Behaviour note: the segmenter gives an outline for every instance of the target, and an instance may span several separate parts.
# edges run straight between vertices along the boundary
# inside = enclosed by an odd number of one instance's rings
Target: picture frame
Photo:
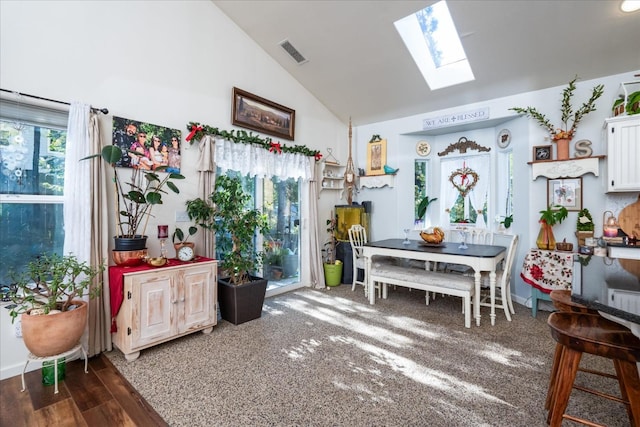
[[[533,161],[541,161],[552,160],[552,146],[550,145],[547,145],[543,146],[534,146],[533,149]]]
[[[387,157],[387,139],[379,139],[379,140],[367,143],[367,166],[366,175],[381,175],[385,174],[384,167]]]
[[[238,126],[276,137],[288,140],[294,140],[295,132],[295,110],[294,110],[233,86],[232,103],[232,124]]]
[[[547,180],[547,202],[549,206],[560,206],[564,207],[569,211],[580,211],[582,208],[582,177],[577,178],[551,179]]]

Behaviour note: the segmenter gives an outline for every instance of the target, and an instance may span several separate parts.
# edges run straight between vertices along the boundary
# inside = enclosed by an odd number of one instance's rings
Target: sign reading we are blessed
[[[423,119],[423,130],[435,129],[437,128],[485,120],[489,119],[489,107],[463,112],[450,114],[432,118]]]

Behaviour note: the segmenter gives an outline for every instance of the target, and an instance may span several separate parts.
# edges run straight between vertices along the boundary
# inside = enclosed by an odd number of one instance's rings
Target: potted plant
[[[195,247],[195,243],[191,242],[188,242],[189,237],[195,235],[198,230],[196,226],[190,226],[188,229],[188,233],[186,236],[181,228],[177,227],[174,232],[172,236],[172,242],[176,253],[176,257],[178,257],[178,253],[181,247],[187,246],[193,249]]]
[[[553,234],[552,227],[557,224],[560,224],[568,215],[567,209],[563,206],[556,206],[550,205],[544,210],[540,211],[541,216],[539,222],[542,225],[537,239],[536,244],[539,249],[550,250],[554,250],[556,245],[555,238]]]
[[[564,160],[569,159],[569,143],[577,130],[578,125],[586,114],[596,110],[595,102],[603,93],[605,87],[601,84],[593,87],[590,99],[574,112],[571,102],[572,97],[576,88],[575,83],[579,77],[576,76],[563,91],[561,107],[561,126],[557,127],[553,125],[549,119],[543,114],[533,107],[514,107],[509,109],[518,113],[527,115],[537,121],[539,125],[547,129],[553,142],[557,142],[557,154],[558,160]]]
[[[270,240],[266,247],[263,260],[264,272],[265,277],[277,280],[283,277],[283,272],[285,252],[280,242],[277,242]]]
[[[86,327],[87,315],[87,302],[81,299],[85,294],[92,298],[100,294],[101,288],[100,276],[105,267],[103,264],[93,267],[71,255],[63,256],[55,254],[43,254],[29,262],[25,272],[12,274],[15,285],[11,287],[9,297],[16,306],[9,313],[13,321],[21,314],[21,327],[25,345],[31,353],[37,356],[44,357],[60,354],[73,348],[79,341]]]
[[[263,252],[256,250],[254,242],[255,233],[267,234],[268,230],[268,223],[265,215],[258,210],[250,208],[251,195],[244,191],[240,178],[227,175],[217,176],[214,191],[209,195],[210,209],[209,214],[200,218],[199,226],[216,231],[216,245],[228,246],[230,250],[222,254],[218,293],[221,314],[222,318],[237,325],[260,317],[268,280],[253,275],[262,266]],[[203,199],[191,205],[201,208],[205,205],[209,206]]]
[[[114,238],[116,251],[134,251],[146,249],[146,227],[154,205],[163,204],[162,196],[166,193],[165,187],[176,193],[180,192],[173,180],[184,179],[182,175],[175,173],[167,173],[163,178],[157,173],[165,170],[167,166],[159,166],[154,171],[132,168],[129,175],[117,171],[116,163],[121,159],[122,151],[117,145],[107,145],[100,152],[85,159],[100,157],[113,168],[113,179],[115,198],[116,234]]]
[[[328,240],[325,243],[323,251],[324,253],[324,259],[323,266],[325,278],[325,282],[327,286],[337,286],[341,284],[343,265],[341,261],[336,259],[336,253],[338,241],[336,237],[337,223],[337,216],[336,216],[326,221],[327,228],[326,230],[329,236]]]
[[[581,246],[585,246],[585,239],[590,238],[594,236],[594,223],[591,215],[588,209],[584,208],[585,209],[580,210],[577,217],[576,228],[576,236],[578,239],[578,244]]]
[[[428,195],[421,199],[421,200],[417,207],[417,215],[418,219],[422,221],[430,204],[438,200],[438,198],[431,198],[430,199]]]

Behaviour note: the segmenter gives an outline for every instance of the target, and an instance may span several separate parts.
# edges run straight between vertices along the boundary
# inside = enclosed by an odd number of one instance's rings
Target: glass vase
[[[555,250],[556,243],[554,235],[551,226],[545,222],[541,222],[541,226],[536,242],[537,248],[544,250]]]

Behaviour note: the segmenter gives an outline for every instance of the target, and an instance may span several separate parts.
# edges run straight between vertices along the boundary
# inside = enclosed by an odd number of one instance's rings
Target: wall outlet
[[[186,211],[176,211],[175,214],[175,222],[190,222],[189,216],[188,215]]]

